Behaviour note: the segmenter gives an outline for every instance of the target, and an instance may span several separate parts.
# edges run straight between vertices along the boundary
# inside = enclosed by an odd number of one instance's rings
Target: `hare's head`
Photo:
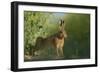
[[[67,34],[64,28],[65,27],[64,20],[60,20],[59,31],[59,36],[62,37],[67,38]]]

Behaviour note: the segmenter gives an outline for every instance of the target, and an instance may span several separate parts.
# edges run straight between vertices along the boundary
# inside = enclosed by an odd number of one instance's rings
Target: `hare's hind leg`
[[[35,55],[34,50],[33,48],[32,51],[32,57]]]

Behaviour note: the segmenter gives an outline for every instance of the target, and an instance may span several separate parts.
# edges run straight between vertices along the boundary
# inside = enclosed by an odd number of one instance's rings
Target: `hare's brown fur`
[[[64,29],[64,21],[62,20],[61,19],[61,23],[59,27],[59,31],[56,33],[46,38],[40,37],[37,38],[35,48],[34,46],[35,50],[34,51],[37,50],[39,50],[39,48],[44,48],[51,47],[55,49],[56,49],[57,55],[58,56],[63,56],[63,50],[64,44],[64,40],[67,36],[67,35]],[[32,51],[32,52],[33,52],[33,51]]]

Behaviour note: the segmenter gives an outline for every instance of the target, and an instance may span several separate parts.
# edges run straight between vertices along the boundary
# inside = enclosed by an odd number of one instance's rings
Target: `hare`
[[[50,47],[54,49],[56,49],[57,56],[63,56],[63,51],[64,43],[64,39],[67,38],[67,34],[65,30],[64,29],[64,21],[62,20],[60,20],[59,28],[58,32],[50,36],[45,38],[41,37],[38,37],[36,41],[36,43],[34,47],[35,49],[34,48],[32,52],[34,56],[35,52],[36,50],[37,52],[37,50],[46,48]]]

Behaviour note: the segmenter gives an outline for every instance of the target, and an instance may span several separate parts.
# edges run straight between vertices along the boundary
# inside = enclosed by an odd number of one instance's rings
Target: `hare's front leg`
[[[57,54],[57,56],[61,56],[59,54],[59,50],[60,49],[56,48]]]
[[[57,55],[59,58],[60,55],[59,50],[60,52],[59,48],[60,50],[59,45],[60,44],[56,44],[56,48],[55,46]]]
[[[62,56],[64,56],[63,52],[63,48],[60,48],[61,57]]]
[[[57,48],[57,56],[59,57],[64,56],[63,52],[63,48]]]

